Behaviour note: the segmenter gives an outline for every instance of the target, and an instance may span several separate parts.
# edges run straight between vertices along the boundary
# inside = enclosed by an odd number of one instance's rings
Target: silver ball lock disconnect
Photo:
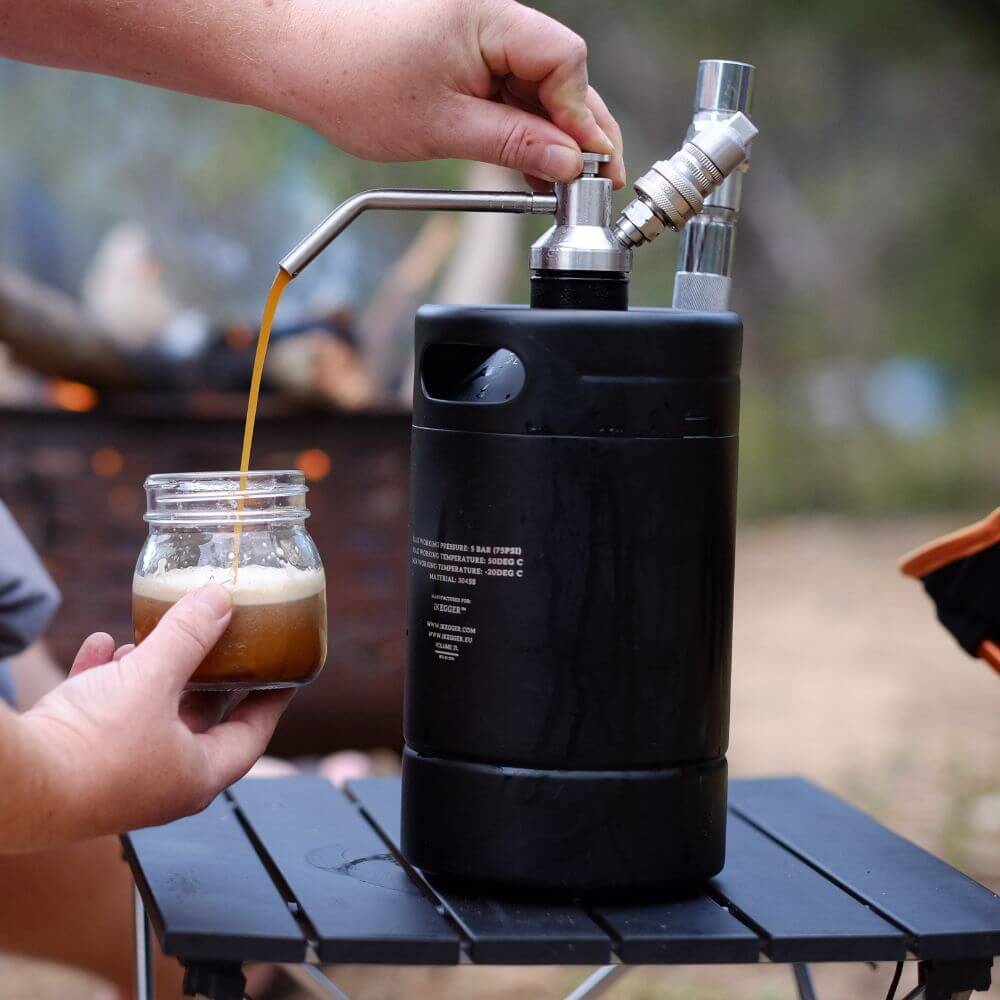
[[[652,168],[635,182],[636,197],[622,212],[615,226],[615,235],[625,246],[638,247],[654,240],[666,229],[677,231],[702,210],[705,200],[727,177],[748,159],[751,142],[758,130],[744,114],[738,112],[723,122],[707,127],[685,142],[681,149],[670,158],[655,163]]]

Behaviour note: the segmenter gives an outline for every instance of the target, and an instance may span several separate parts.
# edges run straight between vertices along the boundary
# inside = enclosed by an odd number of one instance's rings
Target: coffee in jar
[[[221,583],[231,594],[234,614],[228,627],[191,679],[191,685],[217,686],[221,683],[266,687],[288,686],[308,683],[323,665],[326,655],[327,623],[324,574],[322,570],[289,571],[263,566],[243,566],[234,583],[230,575],[208,567],[190,567],[134,579],[132,603],[135,640],[138,644],[149,634],[169,608],[185,594],[209,583]]]

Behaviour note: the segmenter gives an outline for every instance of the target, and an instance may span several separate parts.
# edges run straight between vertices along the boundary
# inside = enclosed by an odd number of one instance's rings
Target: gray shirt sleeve
[[[7,703],[10,707],[16,707],[16,693],[14,683],[13,671],[10,663],[6,662],[0,662],[0,701]]]
[[[42,635],[55,613],[60,603],[59,591],[21,530],[5,506],[0,502],[0,660],[19,653]]]

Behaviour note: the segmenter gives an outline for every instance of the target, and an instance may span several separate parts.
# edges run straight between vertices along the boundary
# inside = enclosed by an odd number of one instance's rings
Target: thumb
[[[164,678],[173,690],[180,691],[229,625],[232,614],[232,602],[228,591],[220,585],[210,584],[186,595],[170,608],[150,634],[120,661],[130,669],[138,669]]]
[[[518,107],[463,95],[459,100],[457,115],[453,118],[446,149],[440,150],[439,155],[487,162],[511,168],[546,181],[573,181],[582,171],[582,154],[577,143],[548,120]]]

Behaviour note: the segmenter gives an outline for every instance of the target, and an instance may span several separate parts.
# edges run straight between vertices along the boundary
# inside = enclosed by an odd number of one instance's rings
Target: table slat
[[[765,951],[774,962],[873,961],[902,960],[906,953],[906,939],[903,933],[783,847],[731,812],[727,824],[727,861],[723,871],[710,882],[713,889],[733,910],[767,935]]]
[[[241,962],[250,953],[257,961],[300,962],[306,954],[306,939],[225,798],[218,798],[202,813],[164,826],[139,830],[123,836],[122,843],[162,949],[167,954],[183,958]]]
[[[611,960],[611,943],[607,935],[580,909],[572,905],[500,899],[476,893],[417,872],[470,941],[470,958],[480,964],[604,964]],[[400,827],[400,786],[398,778],[374,778],[350,783],[349,790],[371,821],[393,845],[398,847]]]
[[[317,934],[317,953],[322,962],[405,964],[454,964],[460,957],[460,937],[402,868],[351,801],[324,779],[313,775],[271,780],[243,780],[231,790],[232,797]]]
[[[1000,900],[997,895],[833,795],[798,777],[736,780],[730,786],[730,808],[909,932],[913,952],[921,958],[945,959],[994,955],[1000,951]]]
[[[625,904],[605,905],[592,907],[594,914],[616,939],[616,949],[622,961],[629,964],[678,964],[751,963],[758,960],[762,942],[757,935],[711,898],[700,891],[689,898],[660,903]]]

